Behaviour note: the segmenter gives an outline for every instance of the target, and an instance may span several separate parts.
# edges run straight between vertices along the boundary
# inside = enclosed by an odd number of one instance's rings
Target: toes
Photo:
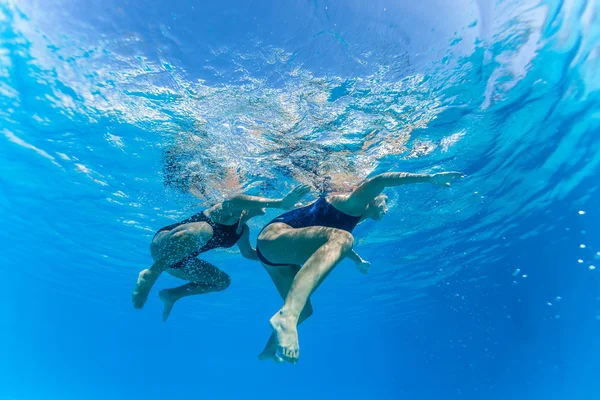
[[[297,349],[293,349],[280,347],[279,350],[283,359],[288,362],[292,363],[293,364],[297,363],[299,356],[299,350]]]
[[[145,303],[145,298],[142,294],[138,292],[139,293],[134,293],[132,297],[132,301],[134,308],[139,309],[143,308],[143,307]]]
[[[296,349],[296,350],[291,351],[290,357],[293,361],[294,364],[298,362],[299,354],[299,350]]]

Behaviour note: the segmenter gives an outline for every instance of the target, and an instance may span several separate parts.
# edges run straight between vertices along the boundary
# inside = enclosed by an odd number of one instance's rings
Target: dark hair
[[[186,165],[190,157],[181,151],[177,151],[174,147],[163,149],[162,156],[163,168],[162,166],[163,180],[165,186],[177,189],[185,192],[189,191],[192,182],[192,178],[187,169]]]

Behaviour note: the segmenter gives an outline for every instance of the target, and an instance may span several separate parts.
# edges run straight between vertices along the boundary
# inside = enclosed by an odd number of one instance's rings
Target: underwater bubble
[[[527,278],[529,276],[527,274],[523,274],[522,276],[523,278]]]
[[[583,260],[582,259],[578,259],[578,263],[581,263],[579,264],[583,263]]]
[[[579,248],[580,247],[582,249],[584,249],[586,247],[585,244],[580,244]]]
[[[585,213],[585,211],[581,210],[577,213],[579,213],[579,215],[584,215]]]
[[[520,272],[521,270],[517,268],[513,273],[512,276],[517,276]]]
[[[595,270],[596,267],[594,265],[590,265],[589,268],[591,270]]]
[[[561,296],[556,296],[555,299],[555,301],[559,301],[563,299],[562,298]]]

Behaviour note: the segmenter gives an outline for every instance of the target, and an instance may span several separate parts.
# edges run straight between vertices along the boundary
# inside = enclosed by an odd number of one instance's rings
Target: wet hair
[[[195,182],[193,180],[199,180],[199,177],[191,175],[188,170],[187,165],[190,160],[190,156],[177,150],[173,147],[164,149],[162,153],[162,164],[163,182],[165,186],[179,190],[187,193]]]

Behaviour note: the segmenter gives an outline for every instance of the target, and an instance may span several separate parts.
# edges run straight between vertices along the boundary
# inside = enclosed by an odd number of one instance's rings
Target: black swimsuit
[[[352,216],[338,210],[325,199],[325,197],[320,197],[317,201],[307,206],[292,210],[281,215],[274,219],[265,226],[263,230],[272,223],[281,222],[286,224],[294,228],[301,228],[313,226],[319,226],[340,229],[351,233],[352,231],[360,221],[361,217]],[[289,264],[277,264],[269,262],[260,252],[257,245],[257,256],[264,264],[272,266],[281,266]]]
[[[241,237],[242,233],[238,234],[237,231],[238,224],[230,225],[225,225],[214,222],[204,214],[204,210],[184,220],[164,227],[158,230],[156,234],[165,231],[169,231],[181,225],[196,222],[205,222],[209,224],[213,230],[213,235],[205,245],[190,254],[180,261],[170,266],[170,268],[180,268],[185,266],[189,260],[196,257],[200,254],[216,248],[229,248],[236,244]]]

